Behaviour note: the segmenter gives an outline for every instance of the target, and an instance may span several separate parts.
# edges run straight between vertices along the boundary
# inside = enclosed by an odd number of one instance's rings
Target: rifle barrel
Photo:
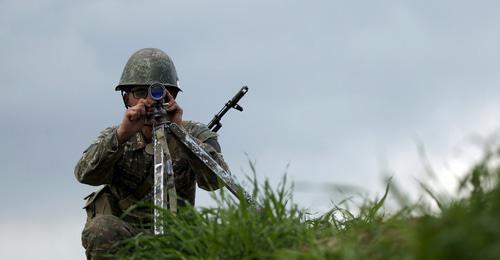
[[[220,122],[220,121],[225,114],[232,108],[234,108],[242,112],[243,108],[237,104],[242,97],[248,92],[248,88],[247,86],[243,86],[236,94],[233,98],[226,103],[223,107],[214,117],[210,122],[207,127],[213,131],[213,132],[217,132],[221,127],[222,126]]]

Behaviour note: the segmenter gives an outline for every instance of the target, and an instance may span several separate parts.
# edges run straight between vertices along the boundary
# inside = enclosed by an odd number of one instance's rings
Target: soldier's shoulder
[[[109,126],[111,127],[107,127],[102,130],[101,129],[100,136],[106,136],[111,134],[115,132],[118,127],[119,126]]]
[[[205,124],[199,122],[188,120],[184,121],[182,121],[182,127],[191,135],[196,138],[197,138],[203,142],[211,138],[217,138],[217,134],[216,133],[211,131]]]
[[[198,122],[190,120],[183,120],[182,122],[182,126],[186,129],[201,129],[205,128],[208,129],[208,128],[205,124]]]
[[[117,126],[111,126],[104,128],[101,132],[101,134],[106,134],[111,133],[117,129],[119,127]]]
[[[114,133],[118,127],[119,126],[109,126],[111,127],[107,127],[100,131],[100,133],[95,142],[95,143],[99,143],[100,142],[108,136]]]

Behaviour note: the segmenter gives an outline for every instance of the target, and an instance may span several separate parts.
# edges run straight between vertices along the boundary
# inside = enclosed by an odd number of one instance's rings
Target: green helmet
[[[125,66],[118,85],[115,90],[120,91],[132,86],[141,85],[150,85],[154,83],[160,83],[168,87],[173,87],[180,91],[182,91],[179,86],[179,82],[175,67],[170,57],[166,53],[159,49],[151,48],[144,48],[134,53],[129,59]]]

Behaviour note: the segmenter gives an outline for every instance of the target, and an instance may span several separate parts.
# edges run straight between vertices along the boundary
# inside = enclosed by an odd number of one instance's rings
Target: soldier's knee
[[[116,251],[116,247],[119,242],[125,239],[133,237],[136,234],[131,226],[116,216],[110,215],[98,215],[89,221],[86,225],[82,233],[82,243],[85,249],[92,254],[113,253]]]

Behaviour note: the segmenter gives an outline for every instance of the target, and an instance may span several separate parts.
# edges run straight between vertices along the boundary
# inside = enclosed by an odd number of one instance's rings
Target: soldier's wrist
[[[118,144],[122,144],[126,142],[131,136],[132,135],[128,134],[125,130],[123,130],[121,126],[119,127],[118,127],[116,131],[116,135],[118,142]]]
[[[110,152],[114,152],[113,153],[118,151],[123,148],[123,144],[119,142],[117,131],[117,129],[115,129],[111,134],[107,136],[106,141],[107,139],[106,144]]]

